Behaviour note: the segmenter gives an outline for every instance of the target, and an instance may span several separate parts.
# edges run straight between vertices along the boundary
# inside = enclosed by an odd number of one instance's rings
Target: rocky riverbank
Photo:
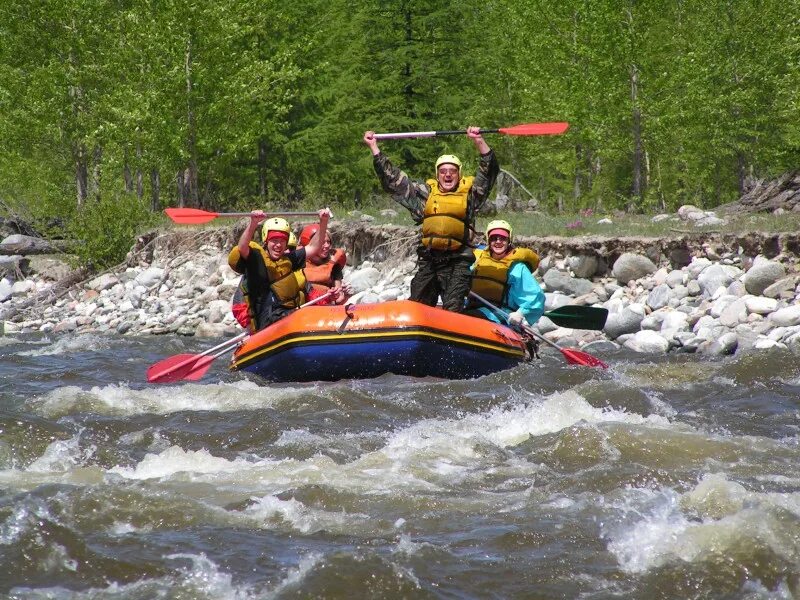
[[[597,351],[622,345],[638,352],[693,352],[723,354],[780,346],[800,350],[800,272],[797,267],[800,242],[795,234],[750,234],[745,236],[687,235],[664,238],[521,238],[517,241],[536,250],[543,258],[537,274],[546,292],[548,310],[570,303],[600,306],[609,309],[609,319],[603,332],[569,330],[555,326],[545,318],[538,325],[539,330],[557,343]],[[7,334],[41,332],[52,334],[94,332],[131,335],[165,335],[230,336],[240,331],[230,312],[230,300],[239,278],[227,265],[226,256],[239,234],[239,227],[153,232],[141,237],[122,266],[86,279],[85,273],[73,271],[55,255],[41,255],[34,259],[18,255],[0,263],[0,319]],[[336,222],[332,228],[335,245],[345,247],[350,261],[345,273],[359,303],[406,299],[414,269],[415,229],[405,227]],[[13,244],[32,243],[15,235]]]

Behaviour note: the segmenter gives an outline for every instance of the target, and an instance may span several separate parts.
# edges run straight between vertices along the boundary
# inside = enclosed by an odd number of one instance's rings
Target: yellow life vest
[[[306,302],[305,293],[308,283],[303,269],[299,269],[293,272],[302,295],[302,299],[301,304]]]
[[[288,308],[296,308],[305,302],[305,277],[301,270],[293,271],[292,262],[285,254],[276,260],[272,259],[262,246],[251,241],[249,250],[259,252],[264,265],[269,286],[275,297],[275,304]],[[242,273],[240,262],[241,258],[238,246],[235,246],[229,254],[228,261],[229,266],[236,272]],[[253,312],[253,304],[247,292],[251,286],[245,286],[245,298],[251,313]],[[254,315],[250,314],[254,321]]]
[[[527,248],[515,247],[501,259],[493,259],[489,249],[475,250],[476,262],[472,271],[471,291],[491,302],[500,305],[505,302],[508,286],[508,273],[514,264],[521,262],[525,263],[532,273],[537,269],[539,262],[539,257],[535,252]]]
[[[469,224],[467,220],[467,199],[473,183],[474,177],[463,177],[457,189],[451,192],[439,192],[438,182],[432,179],[427,181],[431,189],[423,211],[424,216],[422,227],[422,244],[430,249],[439,250],[457,250],[468,243],[470,238]]]

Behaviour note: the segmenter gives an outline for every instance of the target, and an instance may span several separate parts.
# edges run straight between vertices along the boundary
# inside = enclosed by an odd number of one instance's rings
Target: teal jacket
[[[540,286],[528,268],[524,263],[515,263],[509,271],[507,280],[508,290],[504,305],[500,307],[505,311],[510,313],[518,309],[523,313],[527,322],[532,325],[544,314],[545,296]],[[489,320],[506,325],[506,320],[491,309],[485,306],[478,308]]]

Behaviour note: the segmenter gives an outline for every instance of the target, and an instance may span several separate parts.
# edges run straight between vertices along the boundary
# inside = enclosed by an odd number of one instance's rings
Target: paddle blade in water
[[[580,350],[561,348],[560,351],[569,364],[573,364],[592,367],[597,367],[605,369],[608,368],[608,365],[594,356]]]
[[[200,359],[205,357],[199,355],[186,353],[182,354],[174,355],[150,366],[147,371],[147,379],[148,383],[172,383],[184,379],[187,373],[189,373]]]
[[[568,129],[569,124],[565,122],[551,122],[549,123],[533,123],[525,124],[504,128],[499,128],[498,132],[508,135],[518,135],[522,136],[531,135],[552,135],[564,133]]]
[[[218,217],[219,213],[210,212],[199,209],[191,208],[166,208],[165,212],[174,222],[182,224],[201,224],[209,222]]]

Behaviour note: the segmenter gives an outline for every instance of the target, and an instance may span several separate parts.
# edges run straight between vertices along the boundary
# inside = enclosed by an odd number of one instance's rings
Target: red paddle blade
[[[564,133],[570,125],[566,122],[551,122],[549,123],[535,123],[525,124],[504,128],[499,128],[498,131],[504,134],[525,136],[528,135],[552,135]]]
[[[194,208],[166,208],[165,213],[175,222],[181,224],[201,224],[209,222],[218,217],[219,213],[210,212]]]
[[[147,371],[147,379],[148,383],[171,383],[185,378],[188,373],[192,371],[200,359],[206,358],[206,357],[194,354],[178,354],[158,362],[150,366]]]
[[[183,375],[182,379],[185,380],[196,381],[202,378],[207,372],[213,362],[217,357],[213,355],[207,355],[201,357],[195,362],[190,365],[190,370]]]
[[[594,356],[582,351],[574,349],[567,349],[561,348],[562,355],[563,355],[569,364],[575,364],[584,366],[595,367],[606,369],[608,365]]]

